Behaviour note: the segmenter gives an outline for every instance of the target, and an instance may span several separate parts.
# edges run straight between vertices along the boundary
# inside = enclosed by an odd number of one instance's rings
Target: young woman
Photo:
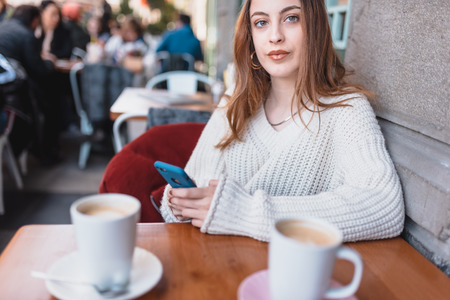
[[[182,189],[166,188],[161,208],[164,219],[171,223],[192,218],[192,224],[207,233],[242,235],[265,241],[269,239],[270,229],[276,219],[308,215],[326,219],[342,229],[346,241],[388,238],[401,233],[404,221],[404,207],[401,188],[392,162],[386,150],[383,137],[367,98],[372,93],[359,86],[346,83],[344,79],[345,70],[333,49],[324,0],[248,0],[242,10],[236,26],[234,52],[236,71],[236,88],[223,107],[216,110],[206,127],[186,167],[187,173],[196,181],[198,188]]]
[[[42,44],[42,56],[46,58],[53,56],[57,58],[70,58],[73,49],[70,33],[63,25],[61,17],[61,11],[58,5],[53,0],[43,0],[40,5],[41,15],[41,26],[36,30],[35,34]]]
[[[61,160],[59,141],[59,136],[62,129],[68,124],[64,123],[70,118],[71,110],[71,94],[68,74],[55,71],[46,78],[40,78],[38,85],[41,92],[40,99],[41,106],[40,108],[44,114],[43,141],[37,154],[45,165],[53,165]],[[64,26],[61,20],[61,12],[57,3],[52,0],[43,0],[40,5],[41,19],[41,26],[35,30],[35,35],[39,40],[41,47],[41,58],[52,61],[55,63],[57,59],[70,59],[72,52],[72,43],[70,33]]]
[[[105,46],[105,51],[107,57],[112,59],[114,63],[121,65],[126,57],[143,57],[146,53],[148,51],[148,47],[144,40],[143,35],[143,31],[142,26],[139,20],[129,15],[121,25],[120,36],[113,37],[109,39]]]

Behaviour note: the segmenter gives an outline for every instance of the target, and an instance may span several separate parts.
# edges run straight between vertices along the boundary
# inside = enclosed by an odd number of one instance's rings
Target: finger
[[[182,216],[180,216],[176,218],[178,219],[178,220],[182,222],[187,222],[187,221],[191,222],[191,219],[190,218],[186,218]]]
[[[172,194],[174,197],[181,198],[196,199],[203,198],[207,196],[211,196],[214,194],[215,188],[216,187],[212,187],[208,186],[209,187],[195,188],[180,188],[174,189],[172,190]]]
[[[188,218],[186,218],[182,216],[182,212],[181,209],[177,208],[174,207],[173,209],[171,206],[172,212],[176,218],[180,221],[185,221],[190,219]]]
[[[173,205],[168,206],[170,207],[174,215],[181,215],[181,212],[183,208],[178,207]]]
[[[182,198],[186,198],[193,199],[197,198],[202,197],[203,192],[204,188],[178,188],[176,189],[172,189],[172,195],[173,197]]]
[[[188,199],[172,198],[171,203],[176,206],[180,209],[189,209],[204,210],[208,210],[210,206],[210,198],[194,199]]]
[[[182,210],[182,208],[180,208],[175,205],[171,205],[169,204],[170,209],[171,207],[172,213],[176,216],[181,216]]]
[[[204,220],[196,219],[192,219],[192,222],[191,222],[194,227],[202,228],[201,227],[203,226]]]
[[[195,209],[191,209],[187,208],[186,209],[182,209],[182,211],[181,213],[183,217],[189,218],[195,220],[202,220],[202,223],[204,219],[205,220],[207,213],[207,211],[203,211]]]
[[[210,179],[208,186],[213,187],[217,187],[217,186],[219,182],[220,181],[216,179],[212,179],[211,181]]]
[[[184,209],[188,208],[191,209],[195,209],[199,207],[197,201],[198,203],[197,199],[185,199],[175,198],[175,197],[171,199],[171,202],[174,207],[176,207],[181,210]]]

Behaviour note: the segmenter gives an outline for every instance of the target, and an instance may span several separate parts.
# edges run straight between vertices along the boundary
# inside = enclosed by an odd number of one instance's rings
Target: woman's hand
[[[57,57],[53,54],[48,52],[42,52],[41,55],[42,59],[45,60],[51,61],[53,64],[54,66],[57,60]]]
[[[170,188],[168,192],[168,201],[174,215],[181,221],[192,219],[192,225],[200,228],[203,224],[209,210],[218,182],[218,180],[210,180],[208,187],[196,188],[178,188],[176,189]]]

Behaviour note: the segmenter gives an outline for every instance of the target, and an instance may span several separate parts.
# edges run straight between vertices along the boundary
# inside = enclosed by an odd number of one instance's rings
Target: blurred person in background
[[[91,16],[88,20],[86,26],[87,31],[90,37],[90,42],[93,43],[97,43],[101,45],[102,46],[104,46],[108,40],[110,36],[109,29],[107,30],[106,31],[103,27],[102,18],[98,16]]]
[[[87,21],[86,28],[89,35],[90,41],[87,46],[87,52],[86,61],[90,63],[97,63],[105,59],[105,53],[104,49],[106,42],[110,39],[110,34],[106,32],[102,29],[103,25],[102,24],[102,18],[98,16],[92,15]]]
[[[56,58],[70,58],[72,51],[72,42],[70,38],[70,33],[63,25],[59,6],[53,0],[43,0],[40,5],[41,15],[41,25],[35,32],[36,37],[42,42],[42,55],[45,57],[53,54]]]
[[[145,42],[143,38],[143,30],[140,22],[135,18],[129,15],[122,24],[120,30],[121,34],[118,36],[111,37],[106,44],[105,47],[106,56],[110,59],[115,63],[120,65],[126,57],[143,57],[148,50],[148,46]]]
[[[40,40],[42,46],[41,50],[43,57],[53,55],[57,58],[70,58],[72,50],[72,42],[70,38],[70,32],[65,27],[62,22],[61,10],[56,2],[49,0],[42,1],[40,6],[41,16],[41,26],[38,27],[35,32],[36,37]]]
[[[109,3],[105,0],[103,0],[103,13],[101,17],[101,34],[105,34],[109,36],[111,35],[110,29],[110,25],[111,21],[114,21],[113,16],[112,9]]]
[[[176,29],[172,31],[167,32],[163,35],[162,40],[159,46],[157,47],[156,52],[166,51],[172,54],[178,54],[187,53],[193,56],[196,61],[203,61],[203,53],[201,48],[200,41],[196,37],[191,27],[191,19],[189,15],[179,13],[176,23]]]
[[[62,25],[61,12],[58,5],[53,0],[43,0],[40,5],[41,15],[41,26],[36,29],[35,34],[42,44],[42,55],[45,57],[50,55],[54,55],[58,58],[70,58],[72,51],[72,42],[70,38],[70,32]]]
[[[121,25],[119,36],[112,36],[105,45],[105,52],[107,59],[120,66],[121,66],[134,73],[133,86],[142,86],[145,80],[144,77],[144,58],[149,49],[143,37],[143,31],[141,23],[135,18],[129,15]]]
[[[63,22],[66,28],[70,31],[70,35],[72,44],[72,46],[86,51],[86,47],[90,40],[89,33],[80,25],[80,21],[82,14],[82,10],[80,4],[72,1],[68,1],[63,4],[61,11],[63,19]]]
[[[47,106],[45,92],[42,83],[48,81],[53,71],[54,65],[54,60],[43,60],[40,55],[41,51],[41,47],[40,43],[36,38],[33,33],[38,26],[40,21],[40,12],[37,7],[30,5],[21,5],[15,9],[10,19],[3,22],[0,27],[0,53],[13,65],[17,77],[22,80],[23,79],[22,85],[9,95],[6,101],[6,105],[17,113],[13,128],[9,138],[14,152],[16,156],[20,155],[26,148],[30,146],[32,140],[35,140],[35,154],[40,158],[44,157],[43,140],[43,117],[42,112],[43,108]]]
[[[59,139],[61,131],[67,128],[73,120],[73,102],[71,96],[72,95],[68,73],[56,71],[51,74],[49,79],[41,82],[40,85],[45,92],[45,100],[46,105],[43,110],[45,116],[44,137],[44,157],[45,163],[52,164],[59,162],[61,158]],[[35,34],[41,42],[41,55],[46,58],[69,59],[72,55],[73,47],[70,32],[64,25],[62,21],[61,10],[56,2],[49,0],[43,0],[40,5],[41,15],[41,25],[35,32]]]
[[[110,19],[109,23],[108,24],[108,30],[110,34],[110,37],[115,36],[119,36],[121,33],[121,24],[115,19]]]
[[[34,36],[34,32],[38,26],[40,21],[40,13],[37,7],[30,5],[21,5],[15,9],[10,19],[5,21],[0,28],[0,51],[5,57],[14,59],[21,63],[30,77],[36,80],[40,78],[45,77],[53,71],[54,61],[50,60],[43,60],[40,55],[40,51],[41,47],[38,39]]]
[[[7,18],[11,11],[12,14],[12,7],[9,5],[8,4],[6,0],[0,0],[0,22],[7,19]]]

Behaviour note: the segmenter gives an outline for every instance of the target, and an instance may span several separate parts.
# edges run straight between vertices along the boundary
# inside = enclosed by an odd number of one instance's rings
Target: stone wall
[[[216,59],[217,77],[223,80],[223,73],[227,67],[229,63],[233,61],[233,45],[234,31],[235,25],[238,15],[240,9],[241,1],[239,0],[230,0],[226,1],[217,1],[217,21],[218,33],[216,49],[215,53]]]
[[[374,105],[390,152],[402,182],[406,206],[407,220],[403,236],[418,250],[450,276],[450,29],[450,1],[446,0],[354,0],[352,10],[348,44],[345,60],[346,66],[356,70],[352,80],[362,84],[378,94],[379,105]]]

